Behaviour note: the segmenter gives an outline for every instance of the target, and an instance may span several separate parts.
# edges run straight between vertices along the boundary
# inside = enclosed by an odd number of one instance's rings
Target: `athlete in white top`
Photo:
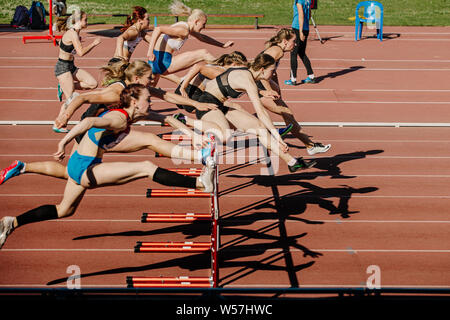
[[[159,26],[154,29],[149,45],[148,54],[148,61],[152,68],[155,79],[155,85],[159,79],[160,75],[166,75],[184,70],[201,61],[211,61],[215,59],[206,49],[202,49],[186,52],[173,56],[173,53],[180,50],[190,35],[203,42],[220,47],[225,48],[229,47],[233,45],[233,41],[222,43],[210,37],[200,33],[205,27],[207,20],[206,14],[202,10],[196,9],[190,12],[187,22],[178,22],[170,26]]]

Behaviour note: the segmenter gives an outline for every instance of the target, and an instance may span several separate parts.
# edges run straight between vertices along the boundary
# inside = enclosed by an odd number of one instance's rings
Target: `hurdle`
[[[35,40],[38,39],[50,40],[53,42],[54,46],[58,46],[56,40],[62,38],[62,36],[54,35],[52,30],[53,26],[52,17],[53,13],[52,12],[52,0],[49,0],[49,32],[47,35],[43,36],[23,36],[22,40],[24,45],[25,43],[26,45],[26,40],[31,39]]]
[[[141,223],[190,223],[198,221],[210,222],[211,234],[210,242],[148,242],[138,241],[134,249],[134,253],[203,253],[210,252],[211,262],[210,277],[190,277],[186,276],[172,277],[143,277],[127,276],[126,281],[128,288],[217,288],[219,276],[218,260],[219,240],[219,215],[218,186],[219,170],[216,163],[214,174],[214,189],[212,193],[203,192],[193,189],[147,189],[147,198],[209,198],[209,212],[205,213],[151,213],[145,212],[142,214]],[[198,168],[175,168],[169,170],[183,174],[189,173],[192,176],[199,176],[202,170]]]

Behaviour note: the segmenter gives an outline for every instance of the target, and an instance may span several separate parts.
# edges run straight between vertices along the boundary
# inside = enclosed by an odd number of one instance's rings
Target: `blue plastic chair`
[[[383,6],[380,2],[374,1],[363,1],[357,4],[355,12],[355,41],[358,41],[358,39],[361,39],[362,31],[364,23],[371,25],[375,25],[377,30],[377,37],[381,42],[383,38]],[[363,9],[363,16],[360,17],[360,13],[359,12],[362,7]]]

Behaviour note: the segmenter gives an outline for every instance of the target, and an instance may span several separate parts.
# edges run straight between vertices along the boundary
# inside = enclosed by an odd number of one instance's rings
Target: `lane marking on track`
[[[350,62],[383,62],[406,63],[411,63],[409,62],[417,63],[428,63],[426,62],[435,63],[450,63],[450,60],[440,59],[369,59],[361,60],[361,58],[355,58],[351,59],[345,58],[310,58],[311,61],[327,61]],[[0,60],[56,60],[56,58],[54,57],[40,56],[26,57],[0,56]],[[77,61],[90,60],[109,60],[111,57],[84,57],[80,58],[77,58]],[[136,57],[136,59],[147,60],[147,57],[141,56],[143,57]],[[290,58],[282,58],[281,61],[290,61]]]
[[[225,288],[262,288],[260,287],[267,288],[292,288],[292,286],[288,284],[268,284],[262,283],[260,284],[232,284],[224,285]],[[382,285],[381,288],[384,289],[388,288],[403,289],[413,289],[417,288],[419,289],[424,288],[449,289],[450,286],[442,285]],[[351,285],[345,284],[328,285],[320,284],[304,284],[302,283],[300,287],[303,288],[366,288],[365,286],[350,284]]]
[[[62,249],[56,249],[40,248],[30,249],[26,248],[16,249],[10,249],[2,248],[2,251],[9,252],[38,252],[42,251],[47,252],[134,252],[134,249],[89,249],[85,248],[67,249],[68,248]]]
[[[349,196],[332,194],[329,195],[325,194],[318,196],[314,195],[300,194],[295,197],[315,198],[319,197],[322,198],[364,198],[371,199],[369,198],[378,199],[386,198],[399,199],[420,199],[450,199],[450,196],[444,195],[390,195],[368,196],[353,195]],[[53,193],[47,194],[29,194],[21,193],[19,194],[0,194],[0,197],[4,198],[13,197],[60,197],[64,195],[62,194]],[[273,194],[256,194],[238,195],[229,194],[225,195],[220,195],[221,198],[268,198],[273,197]],[[94,194],[84,195],[84,197],[123,197],[121,198],[130,197],[145,197],[145,194]]]
[[[347,248],[343,249],[308,249],[315,252],[352,253],[350,254],[356,254],[361,252],[364,253],[450,253],[450,250],[430,249],[360,249]],[[128,252],[134,252],[134,249],[119,249],[97,248],[51,248],[53,249],[45,248],[22,248],[14,249],[2,248],[2,252]],[[221,250],[232,251],[261,251],[256,249],[249,249],[235,248],[235,249],[231,248],[224,248]],[[270,249],[266,249],[265,252],[283,252],[285,249],[278,249],[272,248]],[[303,252],[303,250],[294,248],[289,250],[291,252]]]
[[[312,104],[411,104],[428,105],[433,104],[442,105],[446,105],[450,104],[450,101],[386,101],[348,100],[283,100],[287,103]],[[5,98],[0,100],[0,102],[60,102],[56,99],[13,99]],[[237,102],[241,102],[250,103],[250,100],[236,100]],[[159,102],[163,103],[166,101],[155,99],[154,102]]]
[[[390,71],[394,72],[403,71],[427,71],[440,72],[444,71],[445,72],[450,71],[450,68],[373,68],[369,67],[357,68],[351,67],[348,69],[352,69],[360,71],[384,71],[382,72]],[[0,66],[0,69],[53,69],[55,66],[39,66],[37,65],[33,66],[29,66],[9,65],[7,66]],[[314,67],[314,70],[329,70],[340,71],[343,67]],[[92,66],[78,65],[79,68],[84,69],[99,69],[103,66]],[[290,67],[279,67],[278,70],[290,70]]]
[[[450,156],[370,156],[370,155],[363,158],[357,156],[353,157],[335,156],[309,156],[304,158],[325,159],[366,159],[364,160],[373,159],[383,160],[388,159],[403,159],[407,160],[411,159],[413,160],[417,159],[434,160],[443,160],[450,159]],[[0,157],[47,157],[52,158],[52,154],[0,154]],[[107,157],[148,157],[148,154],[137,155],[133,154],[113,154],[109,153],[104,156]],[[237,155],[232,157],[235,159],[246,159],[250,157],[246,156],[241,156]],[[232,165],[237,163],[218,163],[223,164]],[[236,164],[243,164],[246,162],[239,162]]]
[[[439,92],[446,93],[450,92],[450,89],[344,89],[353,92],[396,92],[394,93],[403,92],[407,93],[414,92],[437,93]],[[292,91],[301,92],[305,91],[310,92],[328,92],[339,91],[339,88],[282,88],[282,91]],[[8,86],[10,87],[1,86],[0,90],[56,90],[56,87],[46,87]],[[177,87],[162,87],[163,90],[170,90],[174,91]]]

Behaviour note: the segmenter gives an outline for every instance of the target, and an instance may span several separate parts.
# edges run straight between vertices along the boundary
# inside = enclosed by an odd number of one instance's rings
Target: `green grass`
[[[393,26],[450,26],[450,0],[381,0],[384,7],[384,25]],[[201,8],[207,13],[259,13],[266,16],[258,22],[262,25],[290,25],[292,20],[292,0],[283,0],[279,1],[269,0],[184,0],[185,4],[192,8]],[[168,7],[172,0],[99,0],[95,1],[87,0],[68,0],[68,4],[79,5],[85,11],[92,14],[117,13],[131,13],[131,6],[138,5],[145,7],[149,12],[160,13],[170,12]],[[351,25],[354,23],[348,19],[353,16],[356,5],[360,0],[318,0],[318,10],[313,11],[315,22],[322,25]],[[16,5],[24,5],[29,8],[32,0],[0,0],[0,24],[10,24]],[[255,21],[251,18],[214,18],[210,17],[208,24],[245,24],[252,25]],[[122,24],[125,18],[90,18],[88,23],[105,23]],[[174,19],[160,17],[157,22],[164,24],[173,23]],[[47,6],[47,1],[41,0]]]

